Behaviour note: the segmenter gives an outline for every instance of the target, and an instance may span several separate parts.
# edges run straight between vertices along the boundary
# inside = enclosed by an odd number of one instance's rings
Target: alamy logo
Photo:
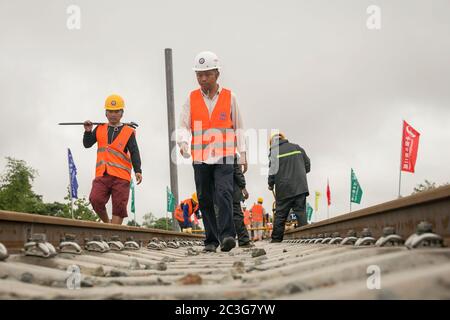
[[[75,265],[69,265],[66,272],[70,275],[68,277],[66,280],[66,284],[67,288],[71,290],[75,290],[80,289],[81,285],[81,276],[82,278],[81,272],[79,266]]]
[[[366,272],[369,276],[367,279],[366,284],[368,289],[371,290],[377,289],[377,290],[381,289],[381,270],[379,266],[375,265],[370,265],[369,267],[368,265]]]

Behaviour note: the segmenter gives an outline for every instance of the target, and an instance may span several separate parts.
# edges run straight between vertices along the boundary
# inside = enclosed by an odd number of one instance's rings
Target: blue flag
[[[70,150],[68,147],[68,161],[69,169],[71,192],[71,198],[74,199],[72,198],[78,199],[77,192],[78,188],[78,184],[76,176],[77,172],[77,170]]]

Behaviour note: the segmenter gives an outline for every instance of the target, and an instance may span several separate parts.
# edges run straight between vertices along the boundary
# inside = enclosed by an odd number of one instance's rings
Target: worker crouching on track
[[[243,174],[247,169],[245,153],[245,139],[236,97],[232,91],[220,87],[217,81],[220,75],[218,58],[214,53],[206,51],[196,55],[194,69],[200,88],[192,91],[182,109],[180,116],[178,143],[182,156],[186,158],[192,156],[195,182],[201,212],[205,229],[205,251],[214,253],[219,245],[222,251],[229,251],[236,246],[235,238],[236,234],[233,219],[233,167],[236,153],[239,152],[241,161],[244,167]],[[218,209],[218,215],[215,214],[215,205]]]
[[[92,122],[88,120],[84,122],[84,131],[83,143],[85,148],[90,148],[97,142],[97,156],[95,178],[92,184],[92,189],[89,198],[94,210],[103,222],[121,225],[123,221],[127,216],[127,205],[130,191],[131,171],[134,169],[137,185],[142,182],[141,160],[137,143],[134,129],[120,122],[124,112],[124,101],[119,95],[110,95],[105,102],[105,111],[108,123],[99,125],[93,130],[93,126]],[[105,205],[112,197],[112,218],[110,222]]]
[[[238,239],[238,243],[239,247],[252,247],[253,245],[250,240],[248,231],[245,224],[245,217],[242,210],[241,205],[241,201],[245,201],[249,196],[248,192],[246,188],[246,182],[245,177],[239,165],[236,160],[234,167],[234,183],[233,206],[233,218],[236,232]]]
[[[252,227],[255,229],[260,229],[258,230],[254,230],[254,236],[253,240],[256,241],[260,240],[259,241],[263,239],[263,232],[262,228],[264,227],[264,222],[265,210],[262,205],[263,203],[263,198],[259,197],[261,198],[258,198],[257,203],[253,205],[250,211],[252,216]]]
[[[272,136],[270,142],[269,161],[269,175],[268,180],[269,190],[275,190],[276,204],[276,210],[272,235],[272,242],[282,242],[285,229],[285,223],[291,208],[300,219],[299,226],[306,225],[306,198],[309,194],[306,174],[310,171],[310,161],[304,149],[298,145],[289,142],[283,134],[279,133]]]
[[[175,217],[179,224],[182,232],[192,233],[192,225],[191,218],[193,214],[199,219],[199,206],[197,196],[195,192],[190,199],[183,200],[175,209]]]

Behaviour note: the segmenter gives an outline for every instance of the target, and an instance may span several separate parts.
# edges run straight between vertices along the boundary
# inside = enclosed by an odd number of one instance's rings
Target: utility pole
[[[178,181],[176,159],[172,159],[172,152],[176,147],[176,142],[172,140],[172,133],[175,132],[175,123],[174,100],[173,77],[172,53],[172,49],[166,47],[165,52],[165,61],[166,83],[167,105],[168,127],[169,151],[170,173],[170,181],[171,191],[175,198],[175,204],[177,204],[179,200],[178,197]],[[178,225],[174,216],[174,212],[172,212],[172,227],[174,231],[180,231]]]

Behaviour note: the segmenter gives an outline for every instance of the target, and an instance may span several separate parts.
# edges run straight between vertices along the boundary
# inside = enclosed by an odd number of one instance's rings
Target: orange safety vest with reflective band
[[[176,207],[174,215],[177,220],[181,222],[184,222],[184,214],[183,210],[181,206],[184,204],[185,206],[187,203],[188,207],[188,213],[189,217],[191,217],[193,213],[197,211],[199,206],[198,202],[195,207],[193,207],[191,199],[187,199],[183,201],[182,200],[181,204]]]
[[[244,225],[250,225],[251,223],[251,219],[250,212],[249,210],[245,210],[244,213]]]
[[[252,221],[255,222],[263,222],[263,209],[262,205],[258,204],[254,204],[251,210],[252,214]]]
[[[96,169],[96,177],[103,176],[105,171],[110,175],[126,180],[131,181],[131,175],[132,165],[129,153],[125,153],[124,149],[130,137],[134,133],[134,129],[128,126],[124,125],[119,134],[110,145],[108,142],[108,124],[98,125],[96,132],[96,136],[98,145]]]
[[[236,135],[233,127],[233,123],[231,117],[231,91],[226,89],[221,90],[213,111],[210,117],[208,108],[204,101],[200,88],[190,93],[191,130],[192,128],[191,155],[194,162],[201,162],[206,160],[210,157],[221,156],[221,157],[234,156],[236,153]]]

